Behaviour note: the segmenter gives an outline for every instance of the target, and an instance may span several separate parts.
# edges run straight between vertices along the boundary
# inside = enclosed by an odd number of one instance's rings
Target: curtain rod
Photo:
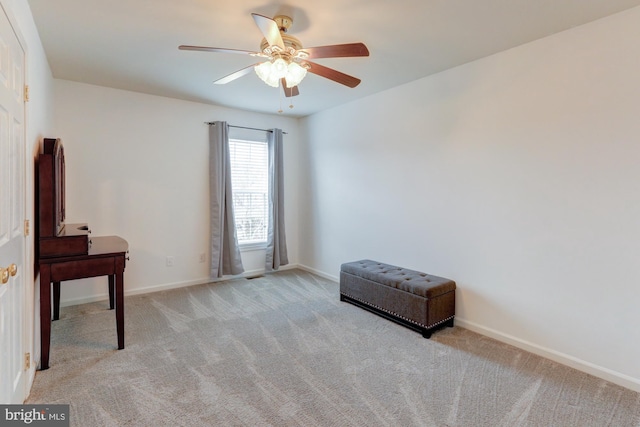
[[[244,129],[260,131],[269,132],[273,132],[272,130],[255,128],[251,127],[238,126],[234,125],[227,125],[230,127]],[[215,122],[205,122],[205,124],[210,125],[215,125]],[[283,131],[283,134],[288,134],[288,133]]]

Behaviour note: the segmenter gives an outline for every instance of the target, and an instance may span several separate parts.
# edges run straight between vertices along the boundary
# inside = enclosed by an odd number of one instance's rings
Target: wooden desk
[[[60,282],[71,280],[108,275],[109,281],[110,307],[113,310],[115,301],[118,349],[124,349],[124,274],[126,256],[128,249],[128,242],[117,236],[107,236],[103,237],[93,237],[87,254],[68,256],[61,256],[39,259],[40,273],[40,314],[41,336],[41,361],[40,370],[49,369],[50,338],[51,330],[51,286],[53,282],[54,296],[54,320],[59,319],[60,287]]]

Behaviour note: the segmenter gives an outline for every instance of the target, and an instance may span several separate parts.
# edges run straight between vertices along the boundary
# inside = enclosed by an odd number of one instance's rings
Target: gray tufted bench
[[[370,260],[362,260],[342,264],[340,274],[340,300],[351,303],[420,332],[428,339],[436,328],[443,326],[453,327],[455,311],[455,281]]]

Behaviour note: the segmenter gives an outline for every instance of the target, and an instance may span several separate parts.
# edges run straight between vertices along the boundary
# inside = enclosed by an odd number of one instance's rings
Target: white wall
[[[267,129],[277,127],[289,132],[284,141],[285,181],[285,213],[287,240],[291,264],[297,263],[298,244],[297,231],[297,193],[298,121],[284,116],[259,114],[55,79],[55,132],[47,136],[61,138],[65,144],[67,223],[88,223],[93,235],[118,235],[129,241],[130,259],[125,270],[125,293],[130,294],[209,281],[209,264],[208,127],[204,122],[216,120],[227,120],[230,124]],[[63,305],[107,297],[106,278],[65,282],[61,298]],[[243,256],[246,271],[264,270],[264,250]],[[166,256],[175,257],[174,266],[166,267]],[[200,253],[206,253],[207,262],[199,263]]]
[[[300,264],[336,278],[341,263],[366,257],[451,278],[457,282],[457,323],[640,391],[640,309],[640,77],[640,7],[303,119],[300,130],[308,138],[301,151],[301,169],[309,173],[302,179]]]

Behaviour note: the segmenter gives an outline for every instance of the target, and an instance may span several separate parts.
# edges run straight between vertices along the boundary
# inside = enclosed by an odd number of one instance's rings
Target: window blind
[[[240,244],[264,243],[267,239],[268,181],[268,148],[266,142],[235,139],[230,139],[229,144],[230,153],[234,212],[238,242]]]

